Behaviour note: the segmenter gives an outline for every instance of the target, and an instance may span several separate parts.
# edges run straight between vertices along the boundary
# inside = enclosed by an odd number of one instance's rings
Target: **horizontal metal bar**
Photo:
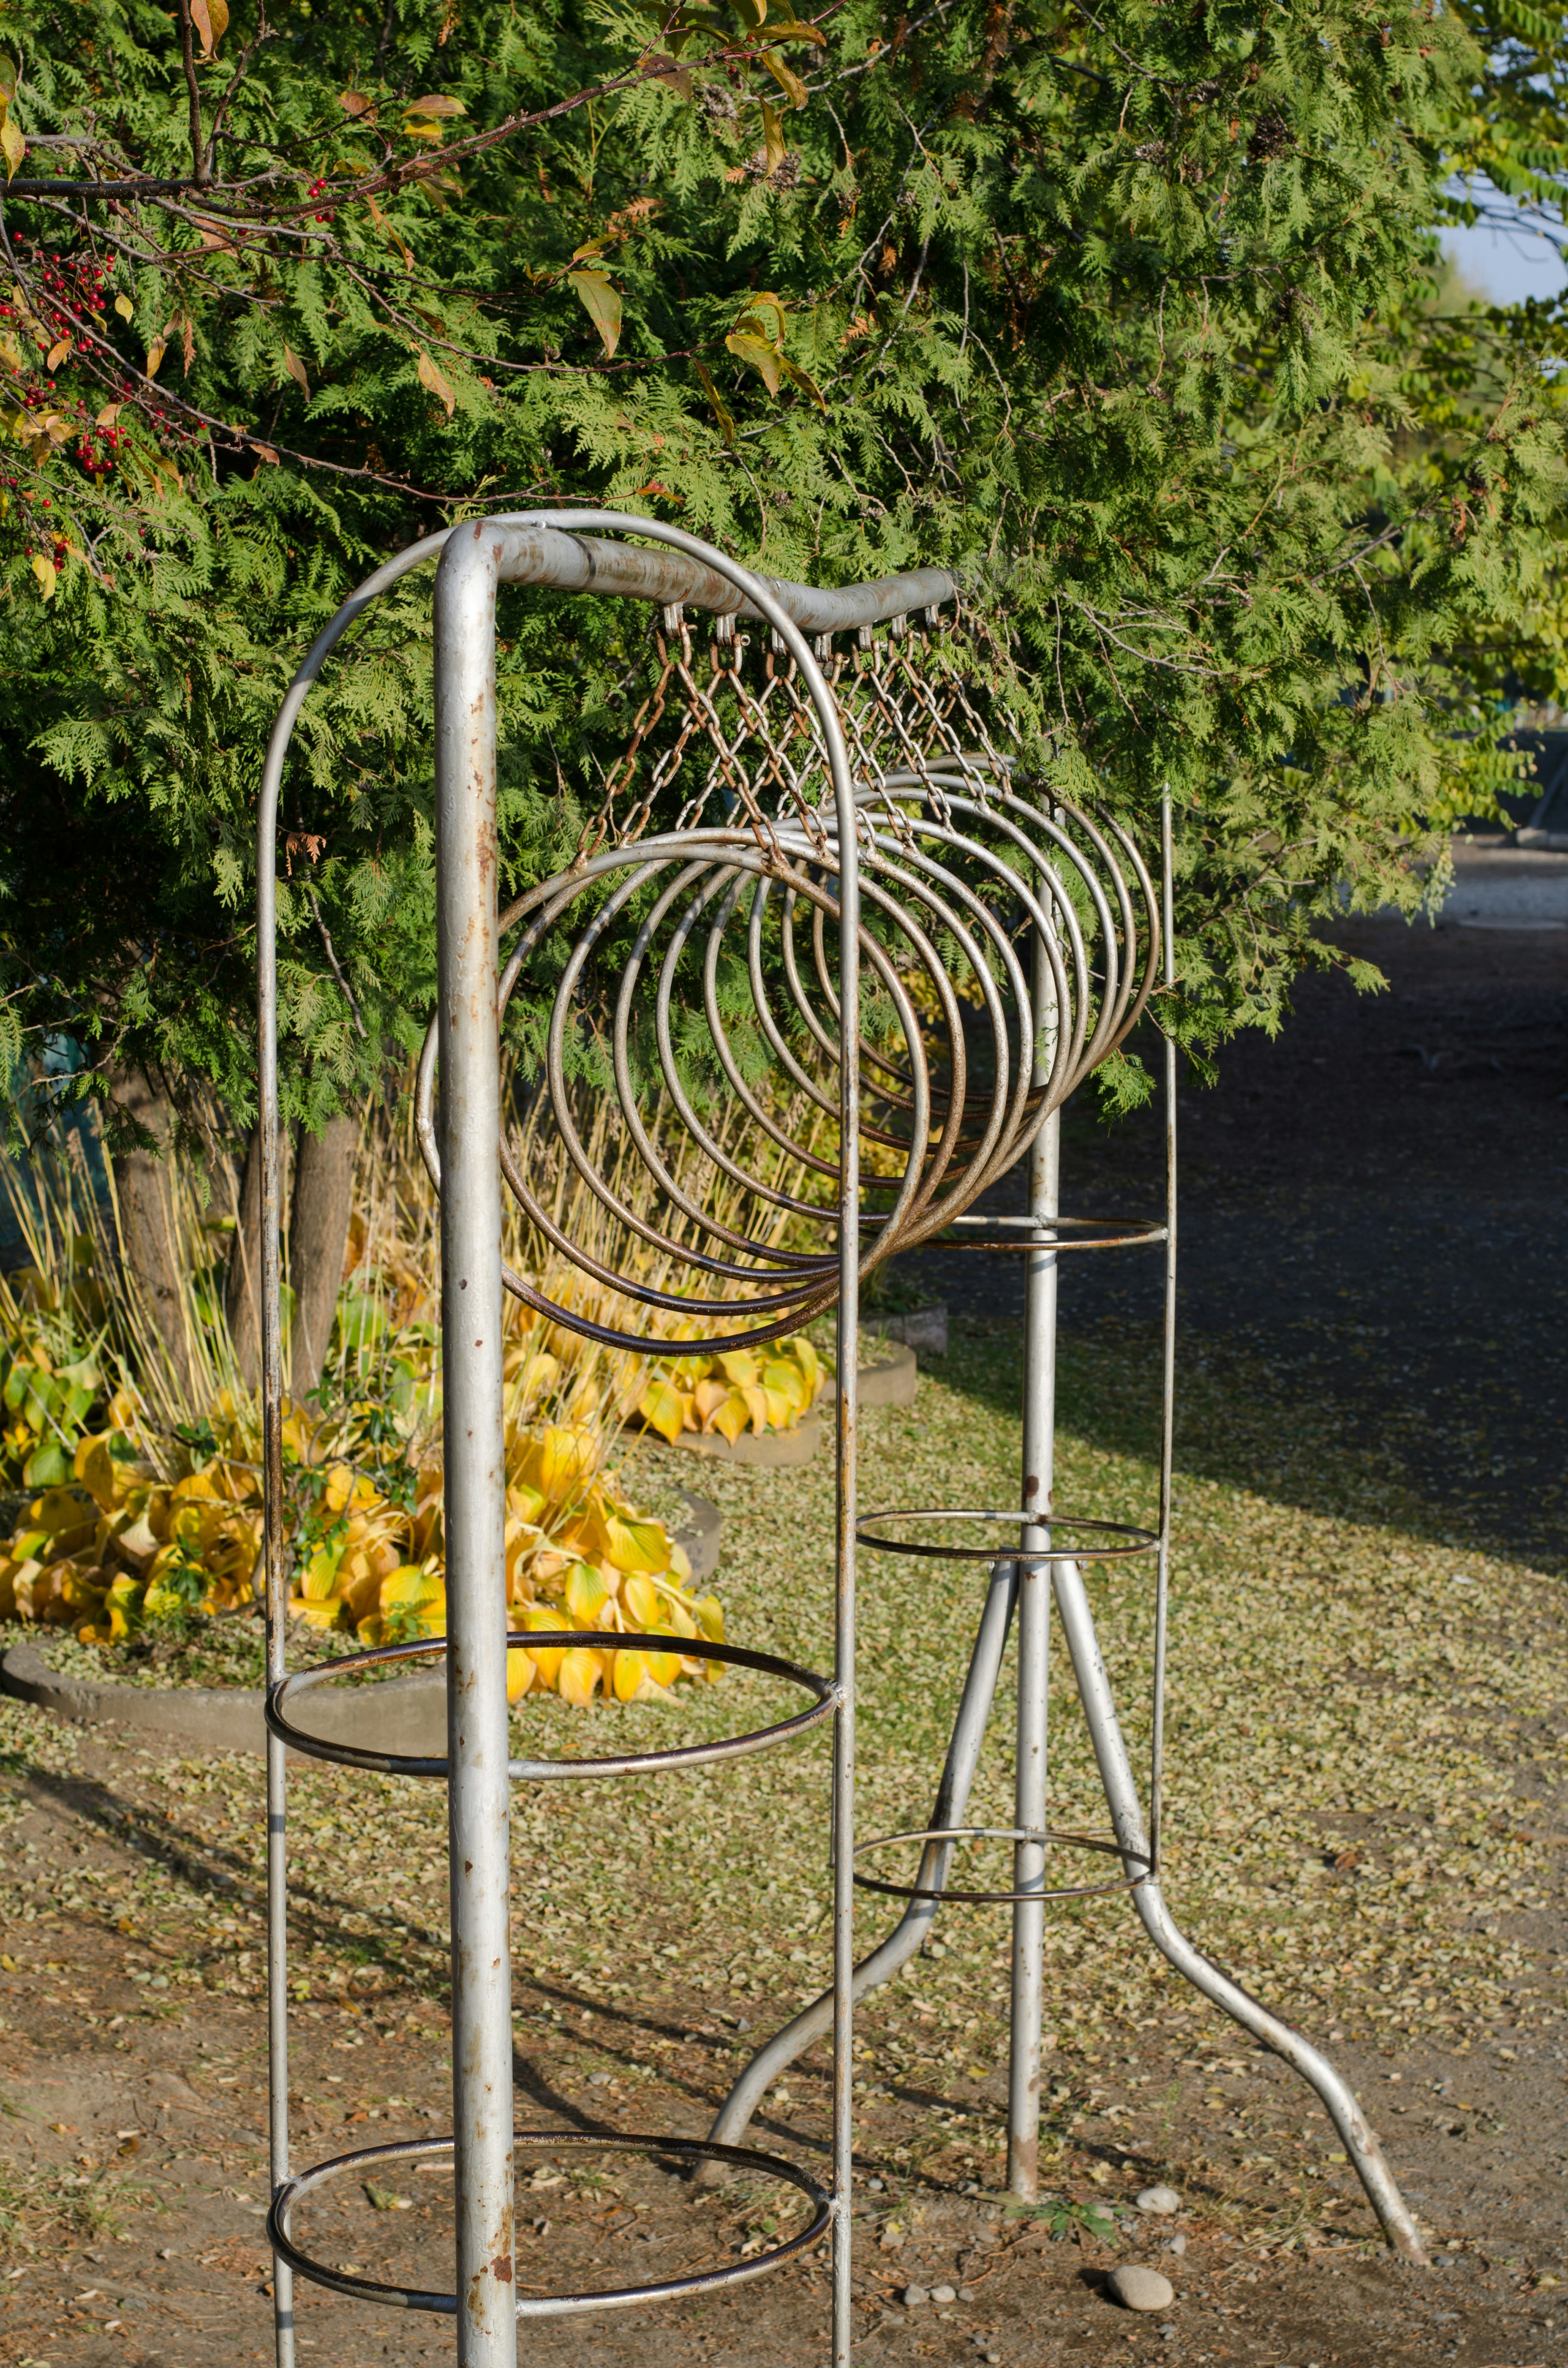
[[[733,583],[710,567],[678,552],[655,550],[542,526],[514,528],[494,519],[480,523],[501,528],[505,537],[502,580],[635,598],[665,606],[682,605],[714,614],[761,621],[761,612]],[[923,569],[836,590],[823,590],[768,576],[761,579],[801,631],[819,635],[886,622],[923,607],[934,608],[955,598],[958,579],[946,569]]]

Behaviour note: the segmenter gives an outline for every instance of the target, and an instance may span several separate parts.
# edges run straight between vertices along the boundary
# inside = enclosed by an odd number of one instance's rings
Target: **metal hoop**
[[[1160,1534],[1133,1525],[1062,1514],[915,1508],[866,1512],[856,1524],[857,1543],[890,1554],[954,1561],[1007,1562],[1032,1568],[1061,1563],[1122,1560],[1159,1550]],[[1053,1543],[1043,1547],[1000,1545],[952,1546],[889,1538],[876,1533],[869,1525],[896,1520],[995,1522],[1052,1531]],[[1064,1530],[1122,1540],[1121,1543],[1064,1545],[1055,1542],[1055,1533]]]
[[[514,2146],[674,2155],[693,2162],[710,2161],[795,2186],[816,2209],[808,2227],[745,2261],[687,2277],[591,2293],[516,2300],[518,2319],[568,2316],[680,2298],[750,2282],[810,2248],[832,2226],[833,2201],[812,2176],[783,2158],[759,2149],[642,2134],[514,2131]],[[335,2178],[355,2175],[381,2165],[454,2153],[455,2140],[449,2136],[369,2147],[331,2158],[293,2176],[278,2190],[267,2216],[267,2236],[279,2258],[310,2282],[354,2299],[455,2317],[458,2298],[451,2293],[406,2288],[333,2270],[302,2250],[290,2235],[289,2215],[305,2198]]]
[[[900,1898],[982,1905],[1011,1905],[1045,1900],[1102,1896],[1133,1889],[1155,1873],[1151,1854],[1109,1839],[1049,1827],[1039,1829],[964,1826],[919,1829],[874,1839],[857,1846],[855,1856],[904,1843],[953,1842],[986,1839],[1044,1846],[1070,1847],[1141,1862],[1142,1872],[1105,1883],[1040,1888],[973,1891],[897,1884],[857,1873],[853,1878],[858,1888]]]
[[[752,1669],[800,1686],[817,1696],[813,1707],[787,1720],[712,1743],[671,1748],[659,1751],[557,1760],[508,1759],[508,1773],[517,1782],[598,1778],[710,1764],[765,1749],[806,1732],[838,1707],[838,1691],[834,1681],[776,1656],[697,1638],[563,1630],[508,1632],[507,1650],[589,1649],[670,1654]],[[318,1663],[268,1688],[264,1714],[268,1729],[291,1748],[318,1759],[379,1772],[446,1779],[449,1774],[449,1759],[378,1752],[310,1735],[284,1717],[282,1706],[289,1695],[315,1690],[339,1676],[421,1656],[445,1656],[449,1640],[444,1636],[379,1647]]]

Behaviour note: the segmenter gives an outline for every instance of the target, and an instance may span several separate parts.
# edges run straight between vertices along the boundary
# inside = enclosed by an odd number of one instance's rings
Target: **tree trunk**
[[[302,1134],[296,1161],[289,1234],[290,1280],[295,1297],[290,1342],[290,1389],[296,1398],[303,1397],[319,1383],[325,1360],[342,1276],[352,1209],[352,1190],[360,1131],[357,1116],[332,1120],[319,1135]]]
[[[175,1119],[169,1103],[141,1072],[123,1072],[113,1080],[115,1100],[153,1137],[158,1151],[137,1149],[115,1155],[112,1165],[123,1261],[153,1342],[165,1361],[169,1379],[181,1400],[188,1400],[191,1384],[190,1346],[187,1327],[187,1301],[181,1276],[181,1247],[174,1213],[175,1178],[169,1150]]]
[[[261,1286],[261,1173],[260,1128],[253,1130],[244,1167],[225,1292],[225,1310],[236,1366],[246,1386],[254,1388],[259,1380],[261,1343],[260,1295]]]

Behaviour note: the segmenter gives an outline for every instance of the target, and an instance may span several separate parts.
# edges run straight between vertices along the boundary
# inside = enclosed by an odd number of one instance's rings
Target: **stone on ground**
[[[1119,2265],[1111,2274],[1108,2283],[1109,2292],[1121,2305],[1133,2311],[1149,2312],[1167,2309],[1175,2300],[1174,2287],[1161,2272],[1135,2264]]]

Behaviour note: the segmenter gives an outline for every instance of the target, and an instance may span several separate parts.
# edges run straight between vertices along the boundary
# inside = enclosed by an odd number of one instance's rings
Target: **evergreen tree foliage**
[[[1563,29],[1535,12],[1340,0],[829,0],[810,22],[768,0],[374,0],[374,4],[13,0],[0,13],[4,249],[0,264],[0,578],[6,677],[0,795],[0,1054],[56,1030],[88,1046],[87,1090],[127,1065],[213,1085],[238,1121],[252,1107],[252,816],[265,737],[299,655],[352,583],[412,538],[472,511],[594,501],[677,520],[771,574],[838,584],[926,562],[958,565],[973,603],[1014,637],[1007,699],[1034,762],[1148,834],[1167,780],[1179,813],[1180,1031],[1201,1060],[1241,1023],[1277,1025],[1299,967],[1329,960],[1339,910],[1419,903],[1437,830],[1506,780],[1509,700],[1563,689],[1555,559],[1564,490],[1555,313],[1437,314],[1435,222],[1465,207],[1458,174],[1550,201],[1564,162],[1552,110]],[[317,1125],[418,1039],[432,1002],[428,577],[416,575],[353,637],[304,711],[279,844],[288,1108]],[[513,888],[568,862],[646,679],[646,615],[513,591],[503,596],[504,848]]]

